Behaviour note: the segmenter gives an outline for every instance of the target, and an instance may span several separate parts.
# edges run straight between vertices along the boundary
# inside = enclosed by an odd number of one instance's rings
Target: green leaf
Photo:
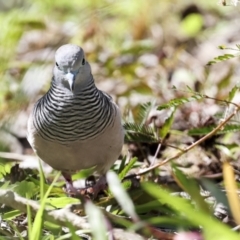
[[[43,236],[41,240],[55,240],[55,239],[54,235],[50,234],[46,236]]]
[[[239,84],[237,85],[235,85],[230,91],[228,95],[228,101],[232,101],[235,95],[239,90],[240,88]]]
[[[56,235],[62,232],[62,226],[56,223],[45,221],[44,222],[44,229],[48,230],[52,233]]]
[[[22,181],[17,183],[16,182],[14,189],[13,187],[14,192],[15,192],[21,196],[25,197],[27,194],[29,197],[30,198],[36,194],[38,190],[38,187],[32,182],[26,181]]]
[[[219,91],[224,90],[230,86],[232,79],[232,77],[234,73],[234,68],[231,66],[230,66],[225,74],[221,76],[220,80],[219,78],[217,85],[216,83],[216,86]],[[229,101],[231,101],[230,99]]]
[[[181,30],[189,37],[193,37],[197,35],[200,31],[202,29],[203,23],[203,18],[201,14],[195,13],[191,13],[193,14],[186,15],[188,16],[184,18],[181,23]]]
[[[6,220],[10,220],[22,214],[22,212],[18,210],[13,210],[8,212],[7,212],[3,214],[3,219]]]
[[[84,179],[88,177],[94,173],[95,171],[95,165],[94,167],[87,169],[83,169],[77,172],[76,174],[72,175],[72,180],[75,180]]]
[[[12,185],[10,183],[10,181],[5,181],[1,187],[1,189],[11,189],[10,185],[11,187]]]
[[[47,198],[51,191],[55,183],[59,177],[61,173],[59,171],[58,173],[55,177],[52,183],[49,187],[46,193],[44,195],[44,183],[45,179],[43,171],[40,160],[39,162],[40,168],[40,189],[41,203],[40,208],[37,213],[33,224],[32,229],[31,235],[32,239],[41,240],[43,222],[44,216],[44,212],[47,199]]]
[[[215,126],[207,126],[209,127],[196,128],[189,130],[188,133],[190,136],[205,135],[212,131],[212,130],[217,127]],[[228,124],[229,125],[225,125],[223,130],[220,130],[216,133],[214,134],[221,135],[219,134],[224,134],[229,132],[233,132],[240,131],[240,125]]]
[[[158,227],[161,226],[162,229],[162,227],[169,228],[173,228],[174,226],[178,229],[181,228],[185,228],[190,229],[188,228],[194,227],[192,223],[191,222],[186,220],[181,217],[177,216],[171,217],[166,217],[162,216],[164,217],[156,217],[150,218],[146,220],[149,224],[154,225]]]
[[[118,167],[118,170],[117,171],[118,175],[122,172],[125,167],[126,163],[127,157],[128,156],[124,155],[122,161],[121,159],[120,163]],[[115,163],[114,167],[116,165]]]
[[[220,49],[223,50],[227,48],[225,45],[221,45],[217,47]]]
[[[126,213],[130,216],[135,220],[139,218],[138,217],[135,211],[135,209],[134,205],[132,201],[121,184],[121,183],[118,177],[115,172],[111,171],[109,171],[106,176],[109,187],[110,190],[121,207],[125,213]]]
[[[4,177],[6,174],[10,173],[13,163],[9,162],[6,162],[6,160],[1,158],[0,158],[0,179]]]
[[[160,201],[154,200],[153,201],[149,201],[143,204],[138,205],[137,204],[135,208],[137,213],[139,214],[146,213],[152,210],[153,209],[157,209],[161,211],[161,209],[163,209],[166,207],[159,202]]]
[[[217,203],[222,203],[226,208],[229,214],[231,214],[229,204],[226,195],[223,190],[219,185],[207,179],[202,178],[198,180],[201,184],[205,190],[209,191],[214,198],[215,198]]]
[[[92,233],[93,235],[93,239],[98,240],[107,240],[107,231],[104,216],[99,208],[92,203],[92,202],[88,200],[85,205],[85,210],[88,216],[89,221],[91,228]]]
[[[32,236],[32,214],[31,209],[28,203],[27,206],[27,215],[28,227],[27,231],[28,229],[28,234],[30,240]],[[29,195],[30,194],[26,193],[26,198],[29,199],[30,199]]]
[[[214,239],[223,240],[229,239],[234,240],[238,240],[240,235],[232,231],[229,227],[215,219],[210,215],[204,212],[197,209],[187,200],[179,197],[173,196],[167,191],[161,188],[157,185],[149,182],[144,182],[146,183],[142,183],[142,188],[161,203],[169,205],[173,209],[179,214],[183,216],[193,223],[194,225],[198,226],[202,226],[205,238],[203,239],[210,240]]]
[[[40,169],[39,174],[40,172],[40,200],[43,201],[44,197],[45,191],[44,189],[46,180],[45,177],[42,166],[40,159],[39,161],[39,165]]]
[[[122,185],[125,190],[130,189],[130,188],[132,185],[132,181],[130,180],[124,180],[122,183]]]
[[[53,206],[54,210],[56,208],[61,208],[66,207],[66,205],[72,204],[79,203],[79,200],[75,198],[67,197],[57,197],[55,198],[47,198],[46,200],[46,204]]]
[[[210,212],[209,207],[200,193],[200,188],[196,181],[195,180],[185,176],[182,171],[179,170],[173,162],[172,164],[172,168],[174,176],[174,177],[177,181],[178,185],[180,185],[182,189],[190,195],[192,200],[196,203],[197,207],[202,211],[207,213],[210,214]]]
[[[124,168],[118,176],[121,181],[133,167],[137,160],[137,157],[135,157],[131,159],[127,165],[126,164]]]
[[[170,116],[166,119],[164,123],[159,130],[159,135],[161,139],[164,139],[167,135],[169,132],[173,122],[174,118],[173,119],[174,115],[174,114],[176,110],[176,108],[173,108]]]

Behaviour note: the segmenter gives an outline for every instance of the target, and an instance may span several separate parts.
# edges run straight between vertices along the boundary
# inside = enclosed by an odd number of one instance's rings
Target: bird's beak
[[[66,75],[66,78],[69,84],[70,89],[73,93],[74,89],[75,77],[75,74],[70,72],[69,71]]]

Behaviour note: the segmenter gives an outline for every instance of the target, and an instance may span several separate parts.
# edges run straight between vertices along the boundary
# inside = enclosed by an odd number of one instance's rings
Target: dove
[[[124,139],[124,132],[121,120],[121,114],[119,108],[108,94],[98,89],[95,84],[90,65],[86,59],[83,49],[77,45],[71,44],[67,44],[60,47],[55,54],[55,65],[53,69],[53,75],[50,88],[35,104],[28,120],[27,133],[27,138],[32,148],[38,157],[49,165],[54,169],[61,171],[66,183],[66,188],[68,192],[77,192],[73,184],[71,175],[80,170],[92,168],[101,176],[94,187],[94,191],[99,191],[106,184],[105,175],[120,155]]]

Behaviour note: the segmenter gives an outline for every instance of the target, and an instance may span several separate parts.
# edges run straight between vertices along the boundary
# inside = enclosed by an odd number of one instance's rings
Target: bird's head
[[[83,49],[80,47],[76,45],[71,44],[67,44],[62,46],[56,51],[55,58],[54,74],[53,78],[56,83],[59,84],[73,92],[85,85],[90,78],[91,80],[91,68],[88,62],[86,61]]]

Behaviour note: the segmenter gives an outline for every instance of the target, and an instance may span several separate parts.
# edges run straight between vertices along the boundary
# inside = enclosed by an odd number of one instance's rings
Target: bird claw
[[[68,196],[71,197],[76,197],[80,195],[85,197],[94,199],[97,198],[98,194],[103,191],[106,190],[107,186],[106,178],[105,177],[101,177],[94,186],[87,187],[85,188],[80,188],[78,189],[74,187],[71,183],[68,182],[67,181],[65,190]]]
[[[65,172],[62,172],[62,174],[66,181],[66,191],[68,196],[72,197],[76,197],[80,195],[83,196],[88,196],[86,197],[95,199],[101,191],[102,191],[106,190],[107,186],[106,176],[104,175],[100,177],[96,183],[92,186],[87,187],[78,189],[73,186],[71,175]]]

